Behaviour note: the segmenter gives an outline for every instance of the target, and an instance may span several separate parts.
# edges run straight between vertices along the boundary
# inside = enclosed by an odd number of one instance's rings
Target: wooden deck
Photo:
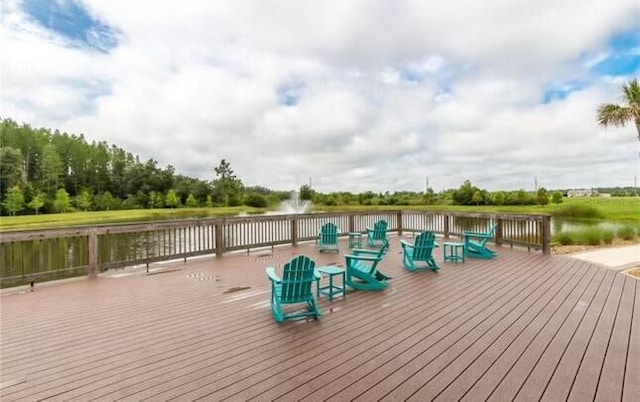
[[[87,279],[37,286],[35,291],[1,296],[1,400],[199,400],[416,400],[508,400],[637,401],[640,394],[640,280],[564,256],[544,256],[537,252],[498,248],[500,255],[496,261],[467,260],[466,264],[441,264],[441,272],[409,273],[402,268],[397,238],[380,269],[393,277],[386,292],[348,292],[346,300],[321,298],[322,319],[275,324],[269,310],[270,289],[263,267],[280,266],[295,254],[310,254],[320,265],[345,262],[342,254],[318,255],[313,244],[242,255],[225,255],[223,259],[203,258],[165,265],[153,276],[129,270]]]

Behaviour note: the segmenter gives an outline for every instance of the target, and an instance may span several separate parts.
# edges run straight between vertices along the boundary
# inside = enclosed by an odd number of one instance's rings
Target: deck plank
[[[623,292],[619,307],[617,312],[613,329],[608,345],[596,394],[596,401],[610,401],[614,400],[618,401],[622,400],[622,391],[625,375],[626,362],[627,358],[635,294],[636,280],[629,277],[626,277]]]
[[[615,284],[621,285],[622,281],[617,279],[619,275],[607,275],[604,283],[582,321],[573,336],[568,346],[562,353],[558,363],[546,384],[534,383],[535,376],[530,378],[517,396],[516,400],[531,400],[531,396],[539,394],[545,399],[567,399],[579,370],[593,334],[605,307],[606,301],[610,299]]]
[[[640,395],[640,281],[636,280],[635,287],[635,299],[633,308],[631,329],[629,338],[627,359],[626,362],[624,384],[622,392],[622,401],[629,402],[637,400],[637,396]]]
[[[601,374],[605,356],[613,330],[613,325],[615,321],[623,292],[626,277],[622,275],[618,275],[615,280],[610,294],[606,302],[602,313],[590,340],[569,395],[567,400],[574,401],[594,400],[599,381],[594,381],[594,378],[599,378]]]

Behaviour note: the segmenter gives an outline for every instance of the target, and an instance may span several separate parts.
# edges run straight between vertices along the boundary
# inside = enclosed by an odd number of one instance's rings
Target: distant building
[[[567,197],[588,197],[597,196],[598,192],[592,189],[573,189],[567,191]]]

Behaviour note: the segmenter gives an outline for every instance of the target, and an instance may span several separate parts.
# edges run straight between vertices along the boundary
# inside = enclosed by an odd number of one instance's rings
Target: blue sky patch
[[[118,45],[118,32],[110,27],[93,18],[79,2],[71,0],[60,0],[56,1],[46,0],[24,0],[22,7],[25,13],[41,26],[54,32],[67,40],[75,46],[97,50],[105,53]]]
[[[424,74],[418,71],[411,69],[404,69],[400,70],[400,79],[405,82],[414,83],[419,83],[423,81],[425,77],[424,78]]]
[[[290,81],[281,85],[277,90],[278,103],[289,107],[297,105],[302,95],[302,92],[304,88],[304,83],[299,81]]]
[[[605,76],[626,76],[640,71],[640,31],[635,30],[620,32],[612,36],[607,45],[608,54],[606,58],[591,66],[590,71],[598,75]]]
[[[631,49],[638,48],[640,45],[640,31],[636,27],[634,30],[620,32],[612,36],[609,42],[609,47],[612,51],[617,52],[625,52]]]
[[[607,58],[593,66],[591,70],[598,75],[619,76],[625,76],[640,71],[640,54],[628,54],[624,55],[616,55]]]
[[[552,102],[566,99],[572,92],[578,91],[586,87],[586,84],[582,82],[571,81],[550,86],[544,93],[543,98],[543,103],[547,104]]]
[[[576,63],[581,70],[582,79],[578,80],[572,80],[550,83],[545,89],[542,102],[547,103],[564,100],[573,92],[580,90],[588,86],[589,79],[596,79],[607,76],[628,76],[640,72],[640,31],[632,30],[619,32],[611,36],[604,49],[592,50],[584,52]],[[591,65],[588,60],[601,58]],[[585,76],[590,78],[585,80]]]

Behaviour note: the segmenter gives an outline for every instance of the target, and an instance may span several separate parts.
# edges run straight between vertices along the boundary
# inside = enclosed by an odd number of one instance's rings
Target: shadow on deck
[[[157,266],[150,276],[139,270],[114,271],[93,279],[84,279],[38,287],[34,291],[1,296],[1,372],[0,397],[3,401],[44,399],[61,400],[167,400],[225,400],[417,400],[585,400],[632,401],[640,394],[640,281],[580,260],[498,247],[500,257],[493,261],[468,260],[463,264],[442,264],[441,248],[436,255],[442,271],[410,273],[402,269],[399,243],[396,238],[380,269],[394,277],[385,292],[349,291],[345,300],[320,298],[323,315],[320,320],[274,323],[269,310],[270,287],[263,267],[281,266],[296,254],[308,254],[321,265],[332,263],[343,266],[346,243],[341,244],[341,254],[318,254],[313,244],[225,256],[221,260],[210,257]]]

